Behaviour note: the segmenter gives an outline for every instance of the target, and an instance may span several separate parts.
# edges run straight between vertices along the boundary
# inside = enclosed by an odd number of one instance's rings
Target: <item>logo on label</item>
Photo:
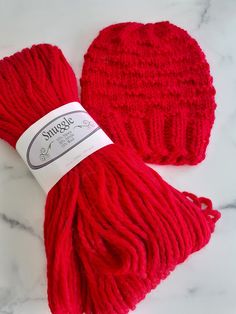
[[[32,169],[39,169],[51,163],[84,141],[91,136],[100,129],[94,120],[90,117],[86,111],[77,110],[64,114],[57,117],[52,120],[39,130],[30,143],[27,150],[26,156],[28,165]]]

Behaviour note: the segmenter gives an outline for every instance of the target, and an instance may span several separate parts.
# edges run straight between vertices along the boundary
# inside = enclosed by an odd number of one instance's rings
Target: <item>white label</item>
[[[62,106],[50,112],[32,125],[24,132],[17,142],[16,147],[17,150],[39,183],[46,193],[69,171],[85,158],[99,149],[112,143],[108,136],[106,135],[78,102],[73,102]]]

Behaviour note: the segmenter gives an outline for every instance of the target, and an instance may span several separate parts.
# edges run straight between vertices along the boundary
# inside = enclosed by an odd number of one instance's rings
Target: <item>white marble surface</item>
[[[0,58],[34,43],[47,42],[59,45],[72,65],[79,79],[83,56],[89,44],[101,28],[112,23],[127,21],[150,22],[168,20],[188,30],[199,42],[206,54],[210,64],[217,93],[217,105],[216,119],[206,161],[196,167],[156,167],[167,180],[179,189],[192,191],[199,195],[205,195],[213,199],[214,205],[222,211],[222,218],[209,245],[200,252],[193,255],[137,307],[135,314],[236,314],[236,151],[236,43],[235,39],[236,23],[236,0],[115,0],[0,0]],[[16,153],[4,142],[0,140],[0,314],[49,314],[46,297],[45,260],[43,241],[43,212],[45,196]]]

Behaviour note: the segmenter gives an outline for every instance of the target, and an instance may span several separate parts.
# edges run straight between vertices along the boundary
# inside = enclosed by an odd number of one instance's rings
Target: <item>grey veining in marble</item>
[[[91,42],[101,28],[113,23],[128,21],[153,22],[168,20],[184,28],[197,39],[205,53],[210,64],[216,90],[217,109],[215,122],[205,161],[196,167],[153,167],[168,181],[179,189],[192,191],[196,194],[211,197],[215,207],[221,210],[222,216],[210,243],[204,249],[190,257],[185,263],[181,265],[154,291],[138,306],[134,314],[236,314],[236,148],[236,43],[235,39],[236,21],[236,0],[66,0],[20,0],[0,0],[0,59],[34,43],[45,42],[57,44],[71,63],[79,80],[83,59],[83,55]],[[0,314],[49,314],[46,295],[46,264],[43,240],[43,221],[45,196],[14,150],[0,140]]]

